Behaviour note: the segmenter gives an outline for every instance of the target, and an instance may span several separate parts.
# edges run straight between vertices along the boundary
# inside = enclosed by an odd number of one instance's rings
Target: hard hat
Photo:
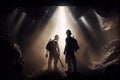
[[[70,32],[72,31],[68,29],[66,32],[66,34],[73,34]]]
[[[57,35],[55,35],[55,39],[59,39],[59,36]]]

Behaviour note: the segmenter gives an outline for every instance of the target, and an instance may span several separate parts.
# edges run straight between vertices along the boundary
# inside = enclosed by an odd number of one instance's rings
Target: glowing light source
[[[12,34],[16,35],[20,28],[26,16],[26,13],[24,11],[20,16],[17,22],[14,26],[14,31],[13,29]]]
[[[80,18],[86,27],[91,31],[92,31],[91,27],[86,20],[87,19],[83,16]]]
[[[111,26],[113,26],[112,23],[111,25],[109,21],[107,21],[108,19],[101,16],[95,11],[94,11],[99,21],[100,25],[103,30],[107,31],[111,29]]]
[[[24,13],[23,11],[22,15],[26,15],[25,11]]]

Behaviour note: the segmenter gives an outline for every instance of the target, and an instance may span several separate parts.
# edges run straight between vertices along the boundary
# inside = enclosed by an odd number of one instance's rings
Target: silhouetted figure
[[[47,49],[47,54],[46,55],[48,55],[48,52],[49,52],[49,59],[48,59],[48,70],[51,70],[51,64],[52,64],[52,60],[54,60],[54,68],[55,70],[58,70],[57,64],[58,64],[58,60],[60,55],[60,49],[59,49],[59,44],[58,44],[59,36],[58,35],[55,35],[54,40],[51,40],[47,43],[46,48]],[[47,56],[46,57],[47,57]]]
[[[77,41],[77,40],[72,37],[71,38],[71,34],[72,34],[70,30],[67,30],[66,33],[67,34],[66,43],[64,51],[65,56],[65,60],[68,66],[68,73],[72,72],[72,68],[74,73],[75,72],[77,71],[77,64],[75,56],[75,54],[74,54],[79,48]]]

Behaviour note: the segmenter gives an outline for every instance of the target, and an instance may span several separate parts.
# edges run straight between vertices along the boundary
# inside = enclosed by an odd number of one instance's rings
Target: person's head
[[[55,35],[54,39],[58,41],[59,40],[59,36],[57,35]]]
[[[68,29],[66,32],[67,36],[71,36],[72,32],[71,34],[71,30]]]

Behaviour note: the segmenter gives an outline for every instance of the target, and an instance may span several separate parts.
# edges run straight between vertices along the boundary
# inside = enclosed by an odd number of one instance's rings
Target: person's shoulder
[[[55,40],[52,42],[57,43],[59,42]]]
[[[77,42],[77,40],[73,37],[71,38],[73,42]]]
[[[68,41],[70,38],[68,37],[64,40]]]
[[[71,40],[75,40],[75,38],[74,37],[70,37]]]

